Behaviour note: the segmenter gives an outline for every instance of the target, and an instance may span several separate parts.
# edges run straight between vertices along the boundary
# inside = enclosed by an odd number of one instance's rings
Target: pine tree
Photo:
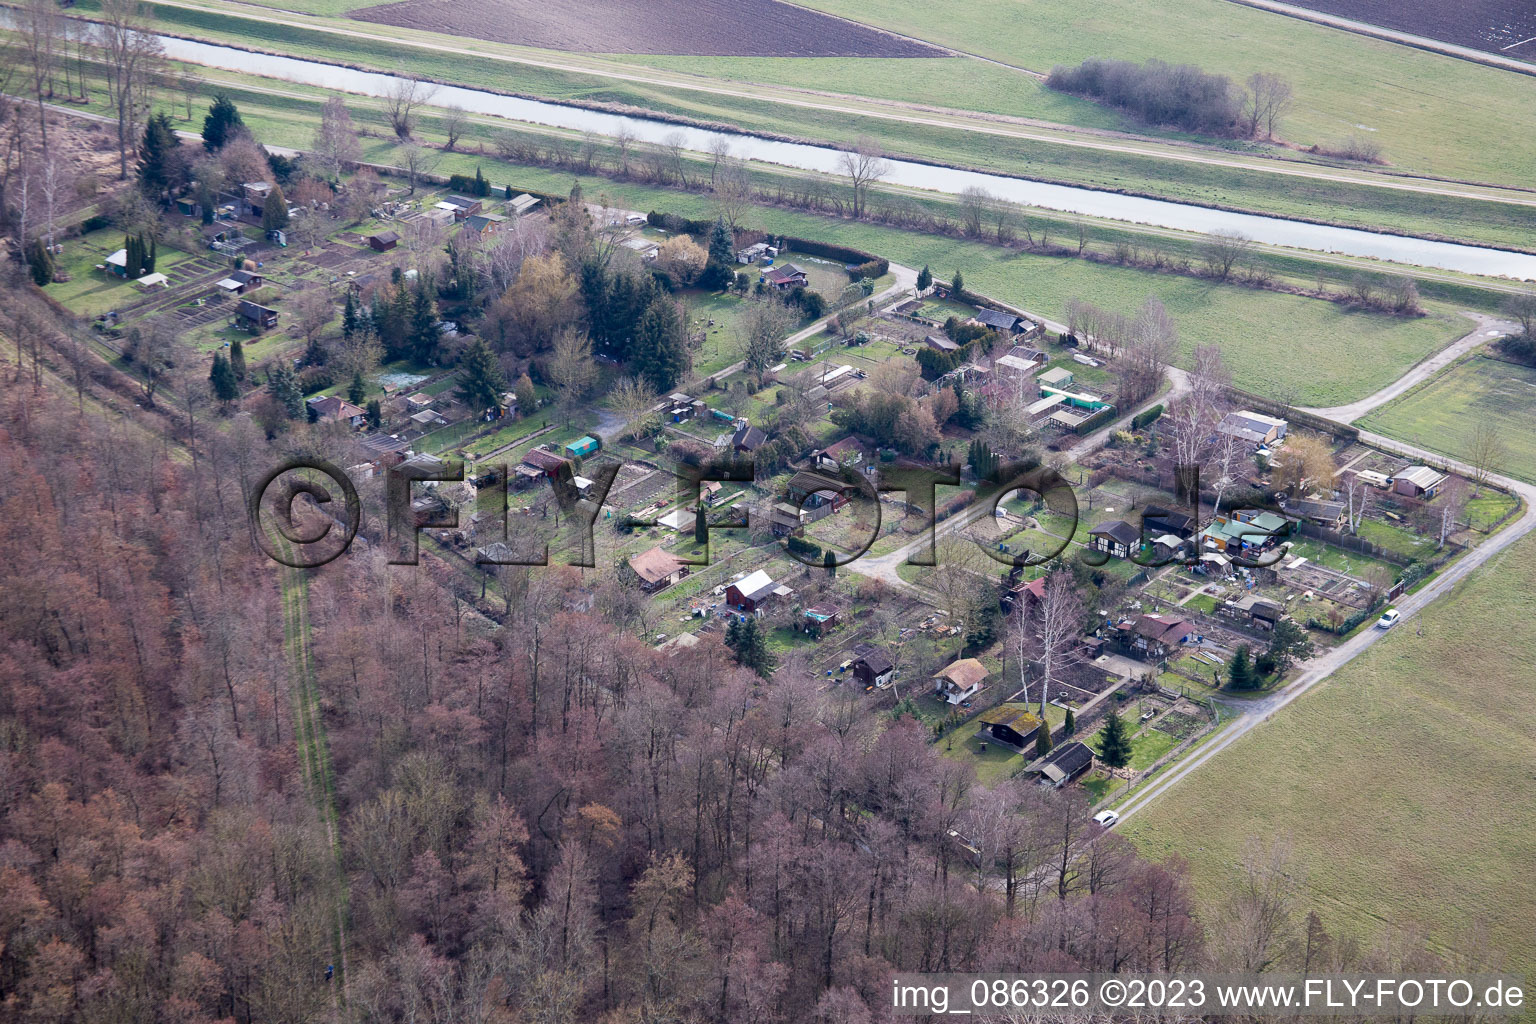
[[[345,340],[350,340],[358,330],[358,309],[353,292],[349,288],[345,301],[342,322],[343,336]]]
[[[290,216],[286,199],[280,185],[274,184],[264,202],[262,216],[262,226],[265,231],[281,230],[287,227],[290,221]]]
[[[268,381],[271,392],[284,409],[286,415],[291,419],[297,419],[305,412],[302,392],[297,376],[292,369],[282,362],[277,362],[269,372]]]
[[[916,282],[916,286],[919,293],[927,290],[932,284],[933,278],[929,266],[925,264],[919,273]]]
[[[1130,761],[1133,751],[1131,738],[1124,722],[1117,713],[1112,710],[1108,715],[1100,736],[1100,746],[1099,759],[1113,769],[1124,768]]]
[[[953,277],[951,285],[951,291],[953,298],[959,300],[964,298],[964,280],[961,272],[957,270]]]
[[[410,303],[408,342],[412,356],[418,363],[429,364],[435,361],[441,338],[441,332],[438,327],[438,315],[435,301],[427,290],[423,279],[419,274]]]
[[[641,317],[635,331],[633,357],[635,367],[657,393],[665,393],[673,389],[688,369],[690,361],[686,343],[685,328],[676,304],[669,298],[662,296],[652,301]]]
[[[734,644],[732,641],[732,631],[728,628],[727,637],[727,644],[735,652],[738,663],[754,671],[765,679],[770,673],[773,665],[773,659],[767,648],[766,640],[755,616],[748,616],[745,622],[735,628]]]
[[[694,527],[694,539],[697,544],[705,546],[708,542],[708,528],[706,511],[704,506],[701,504],[695,508]]]
[[[229,360],[221,353],[216,353],[214,359],[209,378],[216,397],[222,402],[227,403],[235,400],[239,395],[239,385]]]
[[[514,192],[510,183],[505,186],[504,197],[508,202],[514,198]]]
[[[371,400],[367,403],[366,410],[366,421],[370,429],[376,429],[380,427],[382,423],[382,408],[380,400],[376,398]]]
[[[219,94],[214,100],[204,121],[202,134],[203,144],[206,150],[211,153],[216,152],[222,148],[245,128],[237,108],[227,95]]]
[[[173,179],[180,150],[180,145],[168,115],[162,112],[152,116],[146,125],[144,135],[140,146],[141,158],[137,172],[139,186],[144,195],[157,202],[161,201],[167,191],[179,184]]]
[[[1229,667],[1229,682],[1232,689],[1237,690],[1247,690],[1253,688],[1255,681],[1250,659],[1249,647],[1245,644],[1239,647],[1232,660]]]
[[[1072,737],[1075,733],[1076,729],[1075,712],[1069,707],[1066,712],[1066,716],[1063,728],[1063,733],[1064,737]]]
[[[723,291],[729,286],[733,278],[734,250],[734,241],[732,233],[722,218],[718,218],[711,229],[707,248],[708,254],[706,265],[697,282],[699,287],[713,291]]]
[[[361,371],[356,371],[353,376],[348,389],[348,400],[355,405],[362,405],[366,396],[366,385]]]
[[[506,385],[503,373],[495,355],[482,338],[477,337],[461,358],[461,369],[457,392],[469,407],[479,412],[499,407],[501,396],[506,389]]]
[[[1042,722],[1038,729],[1036,734],[1035,753],[1036,757],[1043,757],[1050,753],[1053,746],[1051,736],[1051,730],[1048,722]]]
[[[484,177],[480,168],[477,164],[475,175],[473,188],[474,190],[473,194],[477,197],[488,197],[490,193],[490,186],[488,181]]]
[[[34,282],[39,288],[48,284],[53,280],[54,272],[54,265],[52,257],[42,239],[37,239],[32,242],[27,251],[30,274]]]
[[[237,380],[243,380],[248,372],[242,342],[238,339],[231,341],[229,357],[230,366]]]
[[[823,564],[828,577],[835,578],[837,571],[837,563],[834,551],[829,548],[825,550]]]

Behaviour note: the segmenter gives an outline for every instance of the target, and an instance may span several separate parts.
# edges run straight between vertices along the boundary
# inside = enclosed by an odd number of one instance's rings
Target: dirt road
[[[1306,409],[1305,411],[1342,423],[1352,423],[1421,383],[1470,352],[1498,338],[1520,332],[1519,324],[1472,312],[1466,312],[1465,315],[1477,322],[1477,328],[1414,367],[1401,378],[1376,393],[1350,404],[1335,407]]]

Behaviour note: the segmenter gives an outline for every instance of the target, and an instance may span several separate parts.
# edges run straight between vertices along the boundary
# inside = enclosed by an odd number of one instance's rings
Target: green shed
[[[585,457],[597,452],[602,445],[597,438],[588,435],[565,445],[565,451],[568,457]]]

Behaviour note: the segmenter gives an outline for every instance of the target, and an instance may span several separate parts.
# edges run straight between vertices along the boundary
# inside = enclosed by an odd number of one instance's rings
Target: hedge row
[[[1164,413],[1164,407],[1161,403],[1138,414],[1131,420],[1132,429],[1139,429],[1156,421]]]
[[[1117,414],[1114,406],[1107,406],[1085,420],[1076,427],[1074,432],[1079,435],[1085,435],[1113,420]]]
[[[785,248],[808,255],[836,261],[859,269],[862,276],[882,277],[889,269],[888,262],[875,254],[831,243],[786,236],[782,240]],[[864,267],[877,268],[879,272],[871,275],[862,275]]]

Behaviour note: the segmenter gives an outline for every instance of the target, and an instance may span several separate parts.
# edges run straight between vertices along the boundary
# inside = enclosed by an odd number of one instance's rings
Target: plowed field
[[[360,20],[490,41],[577,52],[762,57],[945,57],[945,50],[775,0],[537,0],[406,0],[352,11],[348,16]]]
[[[1453,3],[1446,0],[1289,0],[1297,5],[1312,10],[1506,56],[1536,62],[1536,6],[1526,0],[1461,0]]]

